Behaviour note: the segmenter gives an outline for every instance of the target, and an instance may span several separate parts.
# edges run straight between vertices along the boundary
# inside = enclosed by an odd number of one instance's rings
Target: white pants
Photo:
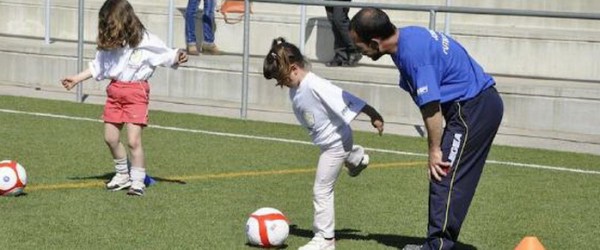
[[[331,238],[335,237],[334,231],[335,225],[334,198],[334,189],[337,178],[339,176],[343,163],[350,167],[355,167],[360,163],[364,155],[364,147],[357,145],[352,146],[352,140],[349,140],[345,145],[324,150],[322,150],[319,160],[313,190],[313,196],[314,214],[313,231],[317,237]]]

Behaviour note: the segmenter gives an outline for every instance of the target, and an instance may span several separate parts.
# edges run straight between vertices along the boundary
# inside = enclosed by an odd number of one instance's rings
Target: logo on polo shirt
[[[314,114],[311,112],[303,112],[303,118],[305,122],[308,129],[312,129],[313,128],[315,123]]]
[[[417,89],[417,95],[422,95],[427,93],[428,91],[428,87],[426,86],[422,87],[421,87]]]
[[[440,33],[442,38],[442,45],[443,53],[446,55],[448,55],[449,47],[449,40],[444,34]]]
[[[341,114],[345,116],[350,110],[354,105],[355,104],[351,101],[350,100],[341,112]]]

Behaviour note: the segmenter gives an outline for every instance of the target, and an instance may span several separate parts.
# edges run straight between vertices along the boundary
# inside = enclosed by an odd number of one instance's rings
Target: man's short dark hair
[[[387,14],[380,9],[368,7],[360,10],[352,19],[350,25],[350,30],[355,32],[358,36],[363,42],[369,42],[372,38],[386,39],[392,36],[396,31],[396,27],[391,22]]]

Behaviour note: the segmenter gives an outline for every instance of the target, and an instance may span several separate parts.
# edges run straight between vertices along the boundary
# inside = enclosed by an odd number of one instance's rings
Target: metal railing
[[[306,6],[324,6],[357,8],[372,7],[389,10],[429,12],[429,28],[435,31],[437,13],[452,13],[486,15],[516,16],[527,17],[554,18],[588,20],[600,20],[600,13],[582,13],[528,10],[508,9],[499,9],[468,7],[462,7],[450,6],[450,0],[446,0],[446,6],[436,5],[386,4],[382,3],[311,0],[244,0],[247,7],[253,2],[278,4],[301,5],[300,41],[299,46],[304,52],[304,45],[305,37],[304,28],[306,24]],[[248,97],[249,52],[250,35],[250,15],[249,8],[245,8],[244,19],[243,71],[242,76],[242,87],[241,108],[240,115],[243,120],[247,117]],[[83,0],[79,0],[78,15],[79,26],[78,45],[78,69],[81,70],[83,62]],[[167,44],[172,47],[173,45],[173,19],[174,5],[173,0],[169,0],[168,9],[169,13],[168,18],[168,33]],[[45,44],[50,44],[50,0],[46,0],[45,8],[46,22]],[[78,84],[77,101],[82,101],[81,84]],[[449,26],[446,26],[444,31],[449,32]]]
[[[50,32],[51,26],[50,28],[51,23],[50,18],[51,1],[50,0],[46,0],[45,3],[45,44],[48,45],[50,44]]]
[[[83,69],[83,64],[84,42],[84,0],[79,0],[78,11],[78,48],[77,59],[78,57],[77,64],[77,72],[81,72]],[[83,102],[83,84],[81,83],[77,85],[76,94],[76,101]]]
[[[543,11],[508,9],[495,9],[467,7],[440,6],[436,5],[420,5],[398,4],[368,3],[339,1],[307,0],[245,0],[246,6],[249,6],[250,2],[257,2],[279,4],[288,4],[306,6],[310,5],[315,6],[332,6],[357,8],[374,7],[389,10],[412,11],[429,12],[429,28],[435,31],[437,13],[456,13],[467,14],[490,15],[515,16],[574,19],[591,20],[600,20],[600,13],[584,13],[562,12]],[[243,70],[242,86],[241,109],[240,113],[242,119],[246,119],[247,115],[248,99],[248,87],[249,53],[249,25],[245,25],[244,33]],[[244,23],[249,24],[249,8],[245,8],[246,10],[244,18]],[[304,48],[305,37],[300,37],[300,46]],[[303,25],[305,20],[301,19]]]

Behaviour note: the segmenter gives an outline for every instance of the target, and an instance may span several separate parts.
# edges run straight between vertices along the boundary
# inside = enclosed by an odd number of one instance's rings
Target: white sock
[[[128,172],[127,158],[122,158],[124,159],[114,159],[115,167],[116,172],[120,174],[128,174],[129,170]]]
[[[130,172],[130,177],[133,182],[139,182],[143,183],[146,175],[146,171],[145,168],[140,167],[132,166]]]

